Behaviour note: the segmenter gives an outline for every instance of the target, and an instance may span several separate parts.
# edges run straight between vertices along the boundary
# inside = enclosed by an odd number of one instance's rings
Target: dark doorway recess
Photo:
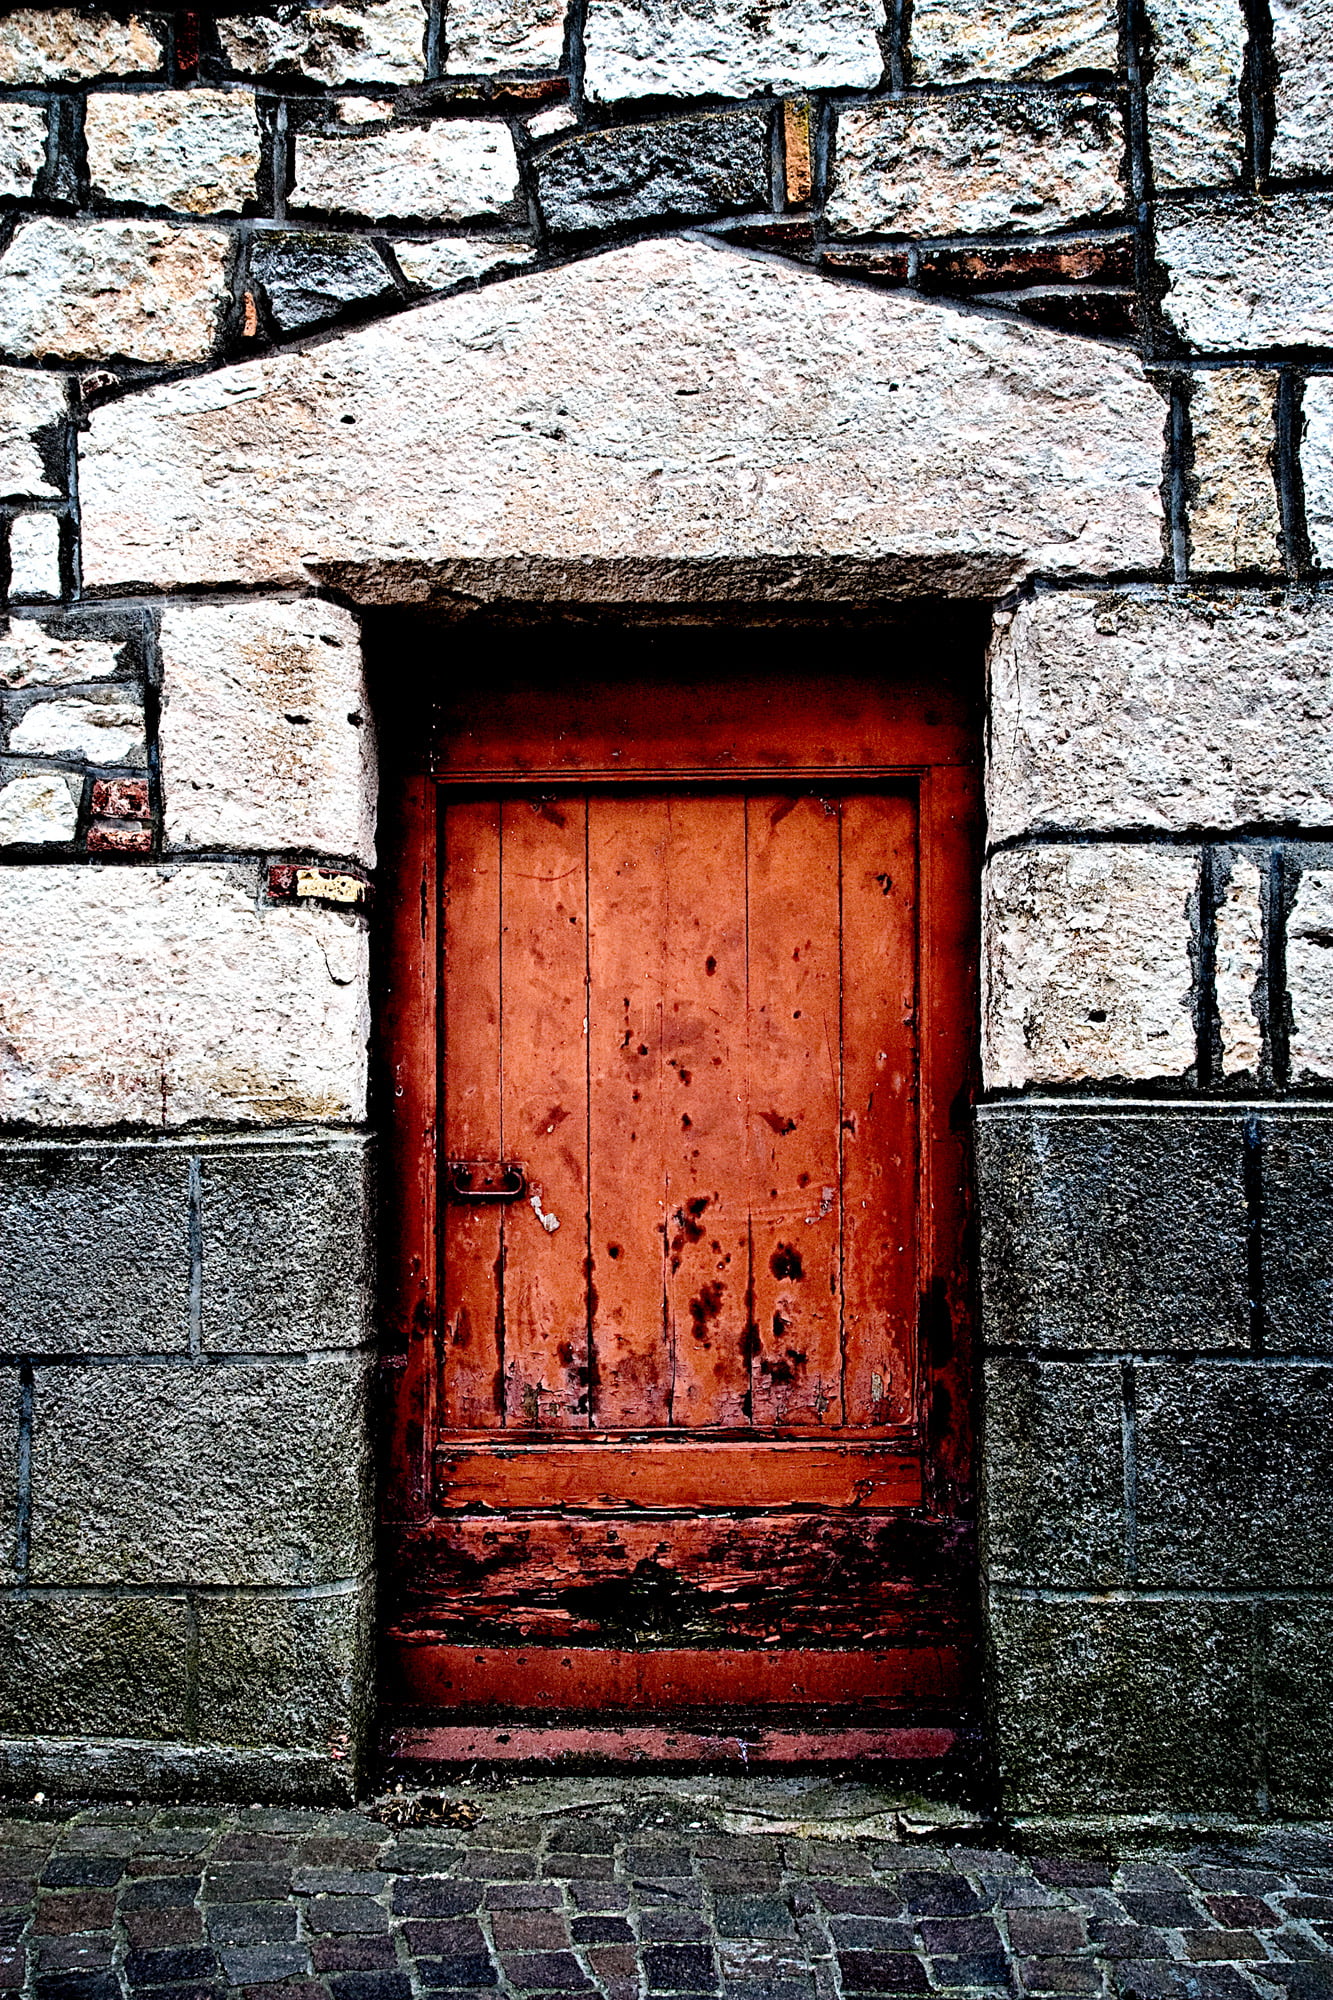
[[[371,633],[384,756],[379,942],[380,1120],[385,1135],[381,1686],[388,1754],[429,1763],[546,1759],[803,1763],[871,1758],[934,1765],[956,1758],[976,1718],[970,1125],[975,1063],[982,628],[973,617],[649,621],[582,615],[385,619]]]

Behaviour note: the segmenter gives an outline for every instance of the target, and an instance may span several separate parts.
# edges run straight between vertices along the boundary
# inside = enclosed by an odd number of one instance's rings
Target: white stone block
[[[289,198],[291,207],[384,219],[434,218],[456,220],[499,215],[513,208],[521,193],[516,151],[508,125],[495,120],[467,119],[373,130],[363,137],[321,137],[298,134],[296,144],[296,183]]]
[[[16,776],[0,784],[0,846],[35,845],[72,841],[77,824],[77,797],[68,779],[58,772],[43,772]]]
[[[827,219],[836,233],[970,234],[1012,230],[1049,230],[1120,213],[1126,203],[1121,179],[1124,143],[1119,112],[1098,97],[989,91],[883,102],[842,109],[838,117]]]
[[[398,240],[392,245],[396,259],[407,282],[426,291],[448,291],[499,271],[517,269],[531,261],[537,252],[531,246],[517,242],[471,236],[462,236],[417,243]]]
[[[145,362],[181,363],[206,359],[212,350],[228,292],[226,277],[229,237],[226,231],[139,220],[70,221],[38,216],[21,223],[0,259],[0,347],[41,357],[77,359],[120,356]]]
[[[145,94],[95,93],[86,101],[85,124],[89,174],[95,195],[109,201],[141,204],[199,214],[237,212],[255,195],[260,153],[260,135],[253,92],[194,89]]]
[[[101,766],[144,766],[147,762],[143,705],[108,694],[103,700],[63,699],[38,702],[27,708],[9,733],[9,749],[19,753],[76,757]]]
[[[1171,280],[1161,309],[1183,338],[1199,350],[1246,351],[1273,346],[1321,346],[1333,340],[1333,196],[1291,192],[1261,198],[1242,194],[1209,200],[1164,202],[1157,207],[1157,254]]]
[[[1188,502],[1191,566],[1196,571],[1234,572],[1253,569],[1281,572],[1280,520],[1273,466],[1276,438],[1277,375],[1271,372],[1223,369],[1196,373],[1191,380],[1190,415],[1193,449],[1192,490]]]
[[[1201,863],[1195,850],[1108,843],[1007,851],[994,856],[986,871],[983,898],[983,1054],[985,1082],[989,1088],[1120,1080],[1138,1082],[1183,1075],[1196,1062],[1191,951]]]
[[[1333,173],[1333,70],[1328,55],[1333,42],[1333,0],[1271,0],[1272,52],[1275,71],[1271,171],[1280,177]]]
[[[1326,1081],[1333,1077],[1333,869],[1304,868],[1286,925],[1285,964],[1290,1017],[1289,1053],[1291,1078],[1294,1083]]]
[[[65,384],[62,377],[35,370],[0,366],[0,495],[8,499],[58,498],[60,490],[53,479],[34,438],[36,433],[57,426],[69,414]]]
[[[47,114],[43,106],[21,101],[0,104],[0,197],[21,199],[33,195],[35,180],[47,161]],[[0,23],[0,35],[5,24]]]
[[[571,107],[566,104],[561,104],[541,112],[525,120],[525,128],[531,138],[540,139],[554,136],[574,128],[578,121]]]
[[[48,635],[37,620],[13,618],[0,642],[0,688],[23,689],[39,686],[63,686],[101,680],[115,673],[122,648],[120,644],[96,640],[55,638]]]
[[[1307,527],[1315,559],[1326,570],[1333,569],[1333,378],[1312,376],[1307,378],[1303,394],[1304,435],[1301,442],[1300,457],[1305,497]]]
[[[1333,597],[1236,592],[1207,597],[1079,591],[1043,592],[1020,606],[1009,627],[998,635],[991,659],[991,751],[987,805],[990,837],[1001,842],[1038,829],[1112,832],[1122,828],[1225,831],[1274,822],[1333,828]]]
[[[1223,185],[1237,180],[1244,167],[1245,147],[1240,93],[1248,39],[1240,0],[1147,0],[1147,21],[1152,41],[1152,63],[1147,89],[1148,135],[1156,191],[1185,187]]]
[[[446,0],[443,23],[446,73],[492,73],[500,71],[559,69],[564,51],[566,0]]]
[[[162,68],[162,48],[142,16],[132,15],[122,21],[105,12],[87,12],[68,7],[21,7],[5,15],[0,40],[0,85],[23,87],[83,80],[105,75],[124,76],[154,72]]]
[[[30,512],[15,516],[11,522],[9,543],[11,596],[21,599],[59,599],[62,594],[60,563],[60,525],[56,515],[45,512]]]
[[[781,8],[756,10],[741,0],[589,0],[584,35],[586,92],[597,102],[652,96],[736,96],[820,88],[873,88],[885,66],[879,36],[885,24],[881,0],[790,0]]]
[[[321,906],[262,906],[253,869],[192,862],[181,866],[63,865],[0,870],[0,1013],[6,1038],[6,1061],[0,1068],[0,1118],[42,1126],[131,1124],[160,1128],[199,1119],[246,1124],[360,1120],[365,1112],[367,951],[358,921]]]
[[[1258,1076],[1264,1049],[1258,998],[1264,973],[1262,890],[1260,869],[1250,855],[1242,852],[1234,855],[1215,910],[1215,960],[1214,983],[1222,1049],[1222,1076],[1230,1078],[1242,1075]]]
[[[911,14],[911,76],[915,84],[949,84],[975,81],[1048,80],[1084,71],[1116,72],[1118,65],[1118,24],[1116,7],[1107,0],[1022,0],[1017,6],[1002,0],[915,0]]]
[[[406,85],[420,80],[425,74],[424,50],[428,20],[425,0],[344,0],[343,4],[311,6],[281,0],[271,15],[241,14],[219,17],[218,28],[225,60],[233,69],[251,74],[293,73],[332,85]]]
[[[166,839],[173,847],[313,850],[374,864],[375,761],[370,712],[363,680],[358,627],[347,610],[308,598],[297,602],[169,604],[163,612],[160,646],[163,668],[160,734]]]

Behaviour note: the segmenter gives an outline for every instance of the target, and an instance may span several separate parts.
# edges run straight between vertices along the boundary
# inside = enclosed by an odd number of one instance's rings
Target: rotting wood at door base
[[[384,1740],[387,1763],[410,1778],[424,1767],[501,1766],[615,1767],[629,1765],[666,1770],[751,1770],[759,1768],[910,1766],[918,1783],[920,1767],[949,1765],[965,1747],[964,1732],[949,1725],[920,1725],[781,1728],[739,1723],[734,1732],[646,1723],[619,1726],[527,1723],[486,1726],[473,1724],[408,1726],[391,1729]]]

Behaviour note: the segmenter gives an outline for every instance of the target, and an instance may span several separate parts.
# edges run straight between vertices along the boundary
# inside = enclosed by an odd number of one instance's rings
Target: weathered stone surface
[[[268,17],[248,12],[221,16],[218,28],[225,59],[234,69],[248,73],[293,73],[333,85],[364,84],[409,84],[423,77],[427,14],[425,0],[344,0],[338,5],[279,4]]]
[[[0,1711],[5,1735],[110,1736],[154,1740],[188,1735],[188,1612],[184,1597],[146,1596],[120,1598],[70,1593],[53,1596],[0,1596]]]
[[[1189,849],[1108,844],[1008,851],[994,857],[986,870],[983,911],[983,1055],[987,1087],[1182,1076],[1194,1066],[1196,1051],[1192,1013],[1192,920],[1197,908],[1199,856]]]
[[[509,126],[495,120],[462,119],[426,125],[371,129],[364,137],[326,137],[298,134],[296,144],[296,181],[289,199],[292,207],[376,218],[457,220],[501,215],[513,209],[520,195],[517,159]]]
[[[559,68],[563,57],[566,7],[563,0],[449,0],[444,13],[445,73],[486,73],[530,69],[552,70]]]
[[[1307,526],[1314,558],[1327,569],[1333,569],[1333,377],[1309,377],[1306,382],[1303,395],[1304,437],[1299,448],[1305,494]]]
[[[1124,141],[1119,111],[1100,98],[983,90],[962,95],[886,101],[839,112],[827,217],[835,233],[969,234],[1015,229],[1051,229],[1118,214],[1126,205],[1122,176]]]
[[[270,316],[278,332],[289,333],[322,323],[351,306],[388,301],[398,292],[378,247],[364,238],[313,232],[264,231],[255,237],[250,256],[250,274],[261,290]]]
[[[195,88],[148,94],[94,93],[87,101],[85,123],[89,173],[95,198],[179,210],[198,215],[238,211],[255,196],[260,153],[260,135],[253,92]]]
[[[1303,868],[1294,902],[1287,919],[1285,964],[1289,1015],[1289,1050],[1292,1081],[1318,1082],[1333,1077],[1333,868]]]
[[[175,1147],[91,1144],[58,1147],[11,1141],[0,1154],[0,1347],[42,1356],[187,1351],[190,1339],[189,1156]]]
[[[1201,350],[1245,350],[1327,344],[1333,337],[1333,196],[1291,193],[1262,197],[1240,195],[1164,202],[1157,207],[1157,256],[1170,278],[1162,309],[1170,322],[1188,343]]]
[[[318,1584],[358,1574],[368,1561],[364,1367],[358,1359],[325,1359],[231,1362],[199,1368],[181,1364],[44,1367],[36,1393],[32,1453],[32,1581],[40,1583]]]
[[[1041,1586],[1095,1589],[1124,1583],[1124,1502],[1120,1366],[1112,1362],[1042,1362],[1016,1358],[991,1358],[985,1365],[983,1563],[987,1579]]]
[[[427,291],[448,291],[478,279],[521,267],[537,254],[532,246],[519,242],[470,236],[461,236],[420,243],[396,241],[393,247],[396,260],[408,283]]]
[[[1225,369],[1196,374],[1189,399],[1194,461],[1188,507],[1191,561],[1195,570],[1281,572],[1281,527],[1273,469],[1277,376],[1271,373]]]
[[[1147,1587],[1225,1589],[1326,1587],[1333,1563],[1333,1514],[1328,1497],[1333,1481],[1333,1367],[1290,1366],[1270,1359],[1261,1367],[1220,1363],[1147,1363],[1136,1366],[1137,1536],[1138,1582]]]
[[[975,0],[915,0],[911,16],[911,79],[918,84],[949,84],[980,80],[1045,80],[1085,71],[1114,72],[1118,65],[1118,22],[1115,8],[1105,0],[1054,0],[1050,5],[978,5]]]
[[[1333,1242],[1327,1220],[1333,1205],[1333,1122],[1325,1109],[1267,1109],[1261,1119],[1263,1295],[1267,1347],[1278,1352],[1333,1355]]]
[[[0,1366],[0,1582],[12,1581],[16,1578],[17,1540],[18,1468],[21,1400],[23,1393],[17,1366]]]
[[[43,107],[27,102],[15,101],[0,104],[0,197],[23,198],[32,195],[36,178],[46,162],[47,114]]]
[[[516,556],[530,578],[534,555],[561,563],[648,564],[656,597],[660,562],[708,569],[733,596],[748,588],[724,566],[756,557],[891,558],[911,587],[976,591],[1030,569],[1117,569],[1158,561],[1163,408],[1133,356],[1045,331],[826,281],[810,271],[699,242],[657,240],[420,308],[322,347],[155,389],[95,412],[81,467],[86,582],[306,581],[308,564],[425,564]]]
[[[1264,1052],[1260,997],[1265,982],[1262,880],[1258,864],[1243,851],[1231,854],[1215,912],[1214,988],[1221,1044],[1222,1074],[1227,1078],[1245,1075],[1258,1079]]]
[[[1004,1804],[1011,1810],[1108,1812],[1213,1811],[1252,1816],[1259,1777],[1258,1746],[1261,1739],[1253,1686],[1250,1606],[1242,1603],[1032,1600],[994,1592],[988,1618],[996,1675],[998,1760]]]
[[[3,36],[0,40],[0,84],[20,87],[81,80],[103,75],[122,76],[157,71],[162,65],[162,48],[144,19],[134,15],[118,20],[108,13],[64,7],[21,7],[5,15]]]
[[[69,780],[57,773],[41,772],[7,776],[0,784],[0,846],[65,842],[73,839],[77,822],[77,800]]]
[[[335,1145],[267,1148],[245,1145],[204,1152],[199,1165],[202,1254],[202,1341],[207,1352],[299,1352],[360,1346],[370,1337],[373,1285],[369,1236],[372,1224],[369,1164],[363,1141]]]
[[[102,680],[116,673],[123,647],[98,638],[81,638],[52,635],[38,618],[14,618],[0,641],[0,688],[21,689],[37,686],[63,686]]]
[[[56,699],[33,703],[10,730],[9,748],[15,752],[82,758],[98,764],[143,766],[147,760],[143,705],[109,694],[101,699]]]
[[[1326,1816],[1333,1789],[1333,1734],[1326,1725],[1333,1699],[1333,1606],[1326,1597],[1274,1601],[1263,1608],[1267,1629],[1265,1673],[1265,1736],[1266,1774],[1274,1813],[1316,1819]]]
[[[1160,593],[1045,592],[1020,605],[1011,624],[998,635],[991,654],[992,754],[988,779],[988,823],[995,841],[1039,829],[1110,831],[1123,827],[1231,829],[1257,823],[1333,826],[1333,597],[1224,593],[1199,599]]]
[[[1155,189],[1224,185],[1236,181],[1244,168],[1245,152],[1241,89],[1248,37],[1240,0],[1148,0],[1146,12],[1152,54],[1147,86],[1148,137]]]
[[[200,1734],[223,1743],[307,1746],[348,1757],[356,1742],[373,1669],[365,1594],[357,1589],[314,1598],[249,1593],[238,1597],[206,1597],[199,1604],[198,1658]]]
[[[199,863],[182,867],[64,866],[0,870],[0,1008],[8,1041],[7,1063],[0,1075],[0,1116],[15,1122],[53,1125],[176,1124],[199,1118],[264,1125],[302,1119],[355,1120],[365,1115],[366,941],[351,919],[317,906],[258,908],[254,871]]]
[[[62,451],[61,428],[68,412],[65,385],[61,378],[31,369],[0,368],[0,495],[7,499],[34,499],[59,497],[59,461]]]
[[[1246,1351],[1249,1344],[1246,1208],[1240,1113],[1158,1107],[1118,1111],[1084,1106],[995,1105],[978,1112],[977,1149],[984,1335],[988,1346],[1120,1352],[1137,1348]]]
[[[32,512],[16,516],[9,527],[10,595],[22,599],[59,599],[62,593],[60,561],[60,526],[56,515],[45,512]]]
[[[774,12],[747,10],[740,0],[589,0],[584,31],[585,89],[596,102],[639,97],[740,97],[758,93],[824,88],[870,89],[877,84],[885,65],[878,36],[886,24],[879,0],[856,0],[841,8],[827,0],[801,0]]]
[[[756,108],[582,132],[543,151],[534,163],[539,202],[549,227],[556,232],[574,234],[650,220],[687,219],[768,207],[770,198],[769,112]]]
[[[307,849],[374,863],[375,756],[356,622],[347,611],[315,599],[293,602],[168,606],[163,613],[160,644],[163,670],[160,734],[166,840],[175,847]]]
[[[228,236],[222,231],[137,220],[79,222],[38,217],[22,222],[0,260],[0,349],[64,360],[120,356],[145,362],[180,363],[205,359],[212,350],[227,297]]]
[[[1271,152],[1271,171],[1282,177],[1333,172],[1333,80],[1326,57],[1333,31],[1333,13],[1328,0],[1272,0],[1272,55],[1276,73],[1274,83],[1274,127]]]
[[[568,104],[557,104],[547,110],[538,113],[525,121],[525,128],[530,137],[537,139],[552,137],[563,131],[572,129],[578,124],[577,116]]]

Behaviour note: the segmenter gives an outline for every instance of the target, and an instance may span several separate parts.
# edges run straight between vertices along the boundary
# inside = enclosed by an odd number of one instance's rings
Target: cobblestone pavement
[[[903,1841],[900,1822],[885,1811],[829,1812],[833,1786],[693,1795],[685,1782],[621,1781],[471,1785],[450,1794],[477,1813],[473,1826],[387,1825],[368,1812],[100,1805],[45,1819],[39,1802],[0,1823],[0,1987],[39,2000],[215,2000],[236,1992],[262,2000],[445,2000],[449,1995],[598,1993],[622,2000],[686,1994],[801,2000],[810,1995],[1129,1996],[1156,2000],[1333,2000],[1333,1838],[1278,1832],[1253,1841],[1213,1839],[1190,1850],[1019,1855],[979,1845],[976,1830]]]

